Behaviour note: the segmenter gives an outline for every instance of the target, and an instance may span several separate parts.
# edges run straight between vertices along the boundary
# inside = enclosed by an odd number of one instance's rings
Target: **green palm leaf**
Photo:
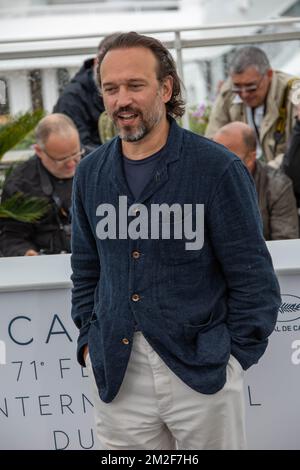
[[[47,211],[49,207],[48,202],[43,199],[34,197],[26,197],[20,194],[16,194],[4,202],[0,203],[0,218],[11,218],[23,222],[34,222],[41,218]],[[28,112],[22,115],[19,115],[10,120],[7,124],[0,126],[0,161],[4,154],[24,139],[25,136],[34,129],[40,120],[45,114],[43,110],[37,110],[33,112]]]
[[[37,110],[33,112],[28,112],[20,116],[17,116],[6,124],[0,127],[0,161],[4,154],[12,148],[24,138],[28,133],[34,129],[40,120],[45,114],[43,110]]]
[[[41,198],[24,196],[23,194],[17,193],[10,198],[0,204],[0,218],[12,218],[19,221],[24,222],[34,222],[41,218],[49,209],[49,204],[47,200]]]

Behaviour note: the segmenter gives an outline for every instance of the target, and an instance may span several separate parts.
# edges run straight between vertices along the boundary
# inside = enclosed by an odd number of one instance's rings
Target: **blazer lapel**
[[[127,196],[129,202],[132,203],[134,202],[134,198],[128,186],[124,173],[122,159],[121,140],[118,136],[114,140],[112,150],[111,148],[111,153],[109,156],[111,164],[110,169],[110,181],[117,191],[118,195]]]

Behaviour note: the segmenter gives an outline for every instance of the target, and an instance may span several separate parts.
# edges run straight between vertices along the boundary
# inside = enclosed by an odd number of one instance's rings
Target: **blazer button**
[[[123,338],[122,341],[124,345],[128,345],[129,344],[129,340],[127,338]]]
[[[139,259],[141,255],[139,251],[133,251],[132,253],[132,257],[135,259]]]
[[[140,296],[137,294],[133,294],[131,297],[132,301],[137,302],[140,300]]]

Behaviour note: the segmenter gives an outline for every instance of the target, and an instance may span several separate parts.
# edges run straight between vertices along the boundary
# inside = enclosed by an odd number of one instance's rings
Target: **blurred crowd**
[[[254,179],[263,226],[265,240],[295,239],[299,237],[300,195],[300,104],[299,79],[272,68],[264,51],[257,47],[247,46],[237,50],[230,65],[228,78],[221,86],[211,110],[205,136],[226,147],[242,160]],[[98,80],[97,56],[85,61],[81,68],[66,87],[55,106],[52,113],[40,121],[35,132],[34,156],[16,167],[6,179],[2,195],[2,202],[19,193],[43,198],[48,201],[47,211],[37,222],[22,222],[12,218],[0,218],[0,256],[29,256],[70,252],[72,184],[77,165],[83,157],[116,135],[112,119],[105,111]],[[117,34],[112,34],[100,42],[97,53],[102,52]]]

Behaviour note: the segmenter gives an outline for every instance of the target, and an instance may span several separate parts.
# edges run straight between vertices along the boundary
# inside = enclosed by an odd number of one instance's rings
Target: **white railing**
[[[139,32],[155,36],[162,40],[167,47],[174,51],[180,76],[185,83],[184,64],[194,62],[211,61],[209,48],[220,47],[220,57],[233,46],[244,44],[278,43],[284,41],[295,41],[300,40],[300,17],[253,21],[241,23],[222,24],[194,27],[173,29],[167,28],[140,30]],[[95,55],[96,48],[101,38],[101,32],[99,35],[91,34],[85,34],[80,36],[68,35],[57,35],[50,39],[42,36],[38,37],[30,37],[20,40],[12,38],[8,41],[0,40],[0,73],[9,70],[19,71],[33,68],[52,69],[63,67],[76,67],[82,62],[82,58]],[[185,55],[187,50],[189,55]],[[225,78],[221,75],[220,79]]]
[[[168,28],[153,29],[138,31],[144,34],[159,36],[165,35],[168,38],[163,42],[171,49],[180,50],[184,48],[219,46],[241,44],[286,41],[300,39],[300,17],[288,18],[262,21],[253,21],[241,23],[221,24],[188,28],[176,28],[172,29]],[[102,34],[96,35],[85,34],[80,36],[68,35],[58,35],[50,39],[43,37],[36,37],[21,39],[0,40],[0,60],[24,59],[28,58],[95,54],[95,48],[98,44]],[[289,28],[285,31],[262,32],[263,27],[283,27],[284,25]],[[243,30],[249,30],[245,32],[237,34],[220,34],[220,32],[234,29]],[[192,32],[193,38],[183,37],[188,35]],[[199,33],[197,38],[194,34]]]
[[[142,12],[151,11],[174,10],[178,9],[180,0],[127,0],[125,1],[115,0],[107,2],[106,0],[98,0],[97,2],[80,0],[80,2],[72,2],[65,4],[37,5],[33,4],[20,4],[17,6],[12,5],[11,7],[0,8],[0,14],[3,16],[12,16],[16,17],[21,16],[41,16],[58,15],[72,13],[72,14],[93,13],[109,13],[117,11],[120,12]]]
[[[271,42],[291,41],[300,39],[300,17],[260,21],[253,21],[241,23],[223,24],[177,29],[154,29],[141,31],[142,33],[161,37],[165,45],[171,49],[175,49],[179,71],[183,78],[183,68],[182,49],[206,47]],[[79,37],[74,35],[66,36],[58,35],[53,38],[38,37],[19,40],[10,39],[9,41],[0,40],[0,60],[10,61],[18,59],[26,59],[68,56],[94,55],[101,36],[85,34]],[[279,28],[288,27],[286,31],[276,30],[267,33],[262,30],[267,27]],[[238,34],[232,34],[232,30],[238,30]],[[230,33],[224,35],[224,30]]]

